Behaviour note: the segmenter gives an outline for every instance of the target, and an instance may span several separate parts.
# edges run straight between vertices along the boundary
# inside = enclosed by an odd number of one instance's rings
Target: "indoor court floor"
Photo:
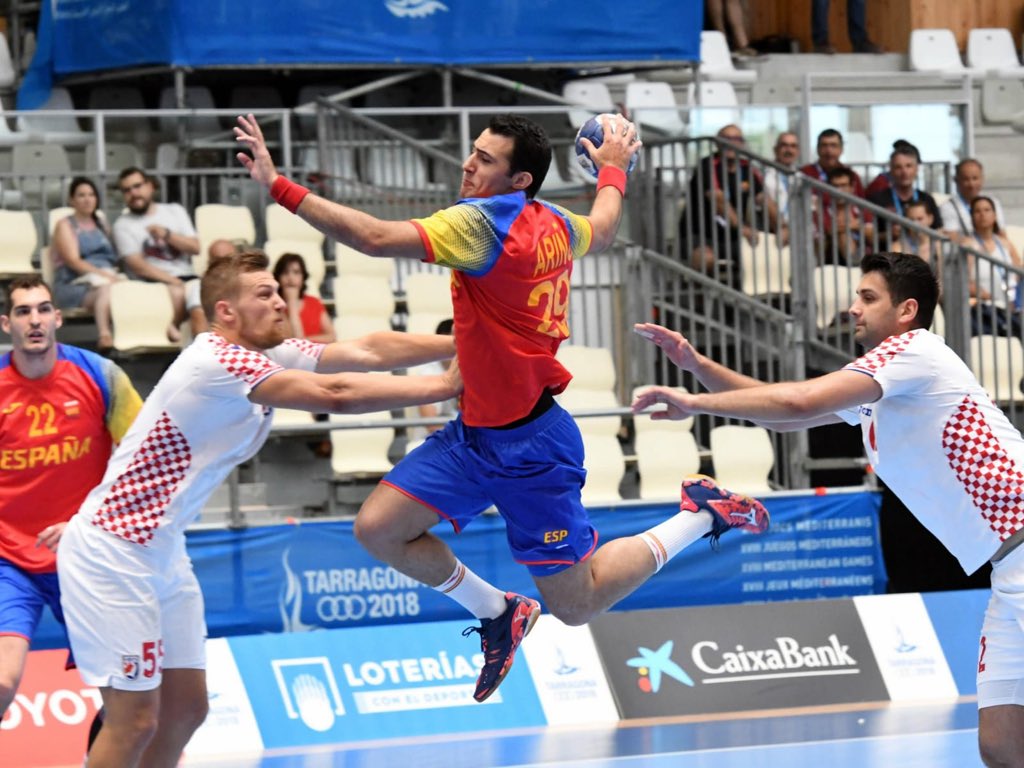
[[[972,768],[982,765],[977,753],[977,711],[974,696],[946,704],[922,706],[882,704],[875,706],[853,705],[699,718],[692,717],[629,722],[603,727],[548,728],[528,731],[460,735],[320,747],[303,751],[272,751],[245,765],[249,768],[540,768],[544,766],[567,768],[741,768],[797,768],[804,766],[835,768]],[[216,764],[238,766],[237,762]]]

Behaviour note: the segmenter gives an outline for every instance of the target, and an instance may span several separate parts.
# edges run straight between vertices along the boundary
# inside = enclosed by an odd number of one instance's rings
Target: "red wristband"
[[[605,187],[610,186],[618,190],[624,198],[627,179],[627,173],[620,168],[613,166],[604,166],[599,171],[598,176],[597,189],[600,190]]]
[[[273,200],[290,212],[295,213],[305,196],[309,194],[310,190],[290,180],[283,176],[279,175],[274,181],[270,189],[270,194]]]

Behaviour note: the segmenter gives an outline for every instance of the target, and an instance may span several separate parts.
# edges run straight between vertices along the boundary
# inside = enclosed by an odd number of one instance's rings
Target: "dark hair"
[[[201,303],[208,320],[212,321],[215,317],[214,308],[218,301],[237,298],[239,288],[239,275],[246,273],[265,271],[269,268],[269,259],[263,251],[256,249],[249,249],[216,260],[210,264],[201,279],[200,288]]]
[[[817,138],[818,145],[824,139],[833,137],[838,138],[840,145],[844,144],[843,136],[841,132],[836,129],[829,128],[820,132]]]
[[[984,195],[979,195],[972,200],[970,204],[970,211],[972,218],[975,210],[975,205],[980,201],[988,202],[994,213],[996,212],[996,207],[993,199]],[[993,232],[996,234],[1001,234],[998,218],[996,218],[993,223]]]
[[[983,171],[983,165],[977,158],[964,158],[955,165],[955,172],[954,177],[958,177],[961,171],[965,166],[972,165],[976,165],[979,169]]]
[[[44,280],[39,273],[18,276],[14,278],[7,283],[5,290],[5,306],[2,310],[9,314],[13,306],[13,293],[17,290],[24,290],[41,287],[47,290],[51,296],[51,301],[56,307],[56,302],[53,297],[53,292],[49,284]]]
[[[836,178],[843,177],[848,178],[853,184],[854,176],[854,170],[848,166],[841,164],[826,172],[827,181],[832,184]]]
[[[301,270],[303,281],[300,290],[300,297],[304,296],[307,290],[306,283],[309,278],[309,273],[302,256],[296,253],[283,253],[274,265],[273,274],[274,278],[280,283],[282,274],[293,264],[298,264]],[[282,289],[279,284],[278,291],[283,297]]]
[[[493,116],[488,125],[488,129],[491,133],[512,138],[513,148],[510,160],[510,174],[527,171],[532,175],[533,181],[525,191],[527,198],[534,198],[541,186],[550,167],[552,154],[549,140],[543,128],[532,121],[517,115],[506,114]]]
[[[917,322],[919,328],[931,328],[939,295],[939,286],[935,275],[928,263],[914,253],[881,252],[864,256],[861,263],[862,274],[866,275],[872,272],[878,272],[885,281],[894,304],[900,303],[910,298],[914,299],[918,302]]]
[[[130,166],[123,169],[118,176],[118,182],[122,181],[129,176],[136,174],[141,174],[147,182],[151,180],[144,170],[135,166]]]
[[[892,143],[893,149],[890,156],[890,160],[899,155],[913,157],[919,165],[921,161],[920,153],[916,146],[908,141],[902,139],[898,139]]]
[[[97,200],[97,205],[92,214],[92,218],[99,230],[109,235],[105,222],[99,215],[99,211],[101,206],[101,198],[99,190],[96,185],[91,179],[81,176],[76,176],[70,182],[68,195],[69,201],[79,187],[85,185],[91,188]]]
[[[439,335],[452,335],[453,329],[453,319],[448,318],[440,321],[436,327],[435,333]]]

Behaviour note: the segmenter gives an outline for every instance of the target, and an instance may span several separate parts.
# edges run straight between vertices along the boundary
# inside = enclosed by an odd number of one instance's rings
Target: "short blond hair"
[[[218,301],[237,299],[240,287],[239,278],[242,274],[269,270],[269,259],[263,251],[256,249],[248,249],[240,252],[219,258],[211,263],[201,280],[200,298],[204,313],[209,321],[214,321],[214,307]]]

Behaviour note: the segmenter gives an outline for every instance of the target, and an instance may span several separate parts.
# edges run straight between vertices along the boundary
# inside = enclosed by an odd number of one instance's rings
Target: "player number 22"
[[[29,405],[26,410],[32,421],[29,431],[29,437],[35,437],[56,434],[58,430],[55,424],[55,410],[52,404],[48,403],[44,403],[38,406],[34,405]]]
[[[553,280],[547,280],[537,284],[531,292],[528,301],[528,306],[533,307],[543,306],[543,317],[537,327],[538,332],[558,338],[565,338],[568,334],[568,326],[566,317],[568,305],[570,284],[568,271],[563,271]]]

